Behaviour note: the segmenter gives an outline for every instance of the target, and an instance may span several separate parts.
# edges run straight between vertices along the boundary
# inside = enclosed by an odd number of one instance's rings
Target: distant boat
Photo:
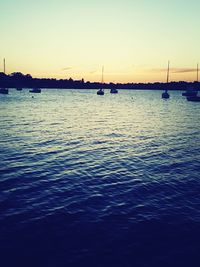
[[[192,86],[191,88],[188,88],[185,93],[184,91],[182,94],[182,96],[190,97],[188,96],[196,96],[198,92],[199,91],[195,90]]]
[[[1,88],[0,89],[0,93],[3,94],[8,94],[9,92],[8,88],[3,88],[5,87]]]
[[[162,98],[164,99],[168,99],[170,96],[167,89],[165,89],[165,90],[162,94]],[[168,64],[167,75],[167,85],[169,81],[169,62],[168,60]]]
[[[97,95],[104,95],[104,90],[103,89],[99,89],[97,92]]]
[[[104,91],[103,88],[101,88],[97,91],[97,95],[104,95]],[[104,67],[102,67],[102,73],[101,86],[103,86],[103,79]]]
[[[195,90],[192,86],[190,87],[185,91],[187,92],[183,92],[182,95],[183,96],[189,97],[192,96],[190,97],[195,96],[197,96],[198,90]],[[198,81],[198,63],[197,65],[197,83]]]
[[[196,96],[188,96],[187,99],[189,101],[196,102],[200,102],[200,96],[194,95]]]
[[[41,93],[41,89],[39,88],[34,88],[28,91],[31,93]]]
[[[8,88],[2,87],[0,89],[0,94],[8,94],[9,92]],[[5,70],[5,57],[3,61],[4,67],[4,75],[6,71]]]
[[[117,94],[118,92],[119,91],[115,88],[111,88],[110,93],[113,94]]]
[[[22,91],[22,88],[16,88],[17,91]]]

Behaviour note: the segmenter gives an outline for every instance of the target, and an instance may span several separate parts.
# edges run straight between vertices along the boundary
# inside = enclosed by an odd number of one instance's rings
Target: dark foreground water
[[[0,177],[0,263],[2,267],[12,266],[61,267],[155,267],[200,266],[200,103],[187,102],[178,91],[171,93],[171,99],[165,101],[160,98],[161,92],[151,91],[120,91],[118,95],[110,95],[108,91],[103,97],[96,95],[96,91],[88,90],[44,90],[33,98],[27,90],[20,92],[13,89],[8,96],[0,95],[0,156],[1,160]]]

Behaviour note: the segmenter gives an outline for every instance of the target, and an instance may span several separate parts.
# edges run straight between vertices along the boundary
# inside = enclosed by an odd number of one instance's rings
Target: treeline
[[[0,87],[17,88],[38,88],[36,87],[45,88],[56,88],[67,89],[71,88],[78,89],[92,89],[105,88],[109,89],[113,88],[120,89],[131,89],[162,90],[166,89],[171,90],[186,90],[191,84],[196,90],[200,88],[200,82],[193,82],[191,83],[182,81],[178,82],[171,82],[167,84],[158,82],[152,83],[125,83],[127,84],[119,83],[104,83],[102,84],[98,82],[88,82],[90,81],[85,82],[84,79],[80,80],[73,80],[72,78],[68,79],[64,79],[42,78],[34,78],[29,74],[25,75],[19,72],[15,72],[8,75],[4,74],[5,73],[0,72]]]

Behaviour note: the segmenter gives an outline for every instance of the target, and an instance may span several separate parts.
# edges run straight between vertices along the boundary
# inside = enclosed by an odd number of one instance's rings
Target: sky
[[[200,6],[200,0],[97,0],[0,0],[0,62],[0,71],[3,71],[3,58],[6,58],[6,73],[19,72],[30,74],[34,77],[46,77],[79,80],[83,78],[87,81],[101,81],[101,68],[104,66],[104,82],[165,82],[168,59],[170,63],[170,81],[191,81],[196,80],[196,68],[198,61],[200,64],[200,18],[199,14]]]

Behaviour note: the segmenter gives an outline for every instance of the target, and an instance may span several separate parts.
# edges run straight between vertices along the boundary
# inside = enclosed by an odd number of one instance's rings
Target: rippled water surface
[[[187,102],[180,92],[172,92],[169,100],[165,101],[161,100],[161,91],[133,91],[121,90],[118,95],[110,95],[108,90],[104,96],[97,96],[95,90],[42,90],[41,94],[32,95],[26,90],[19,92],[12,88],[9,95],[0,95],[0,153],[1,157],[0,178],[0,249],[2,266],[25,266],[72,267],[87,266],[108,267],[200,266],[199,252],[200,244],[200,103]]]

